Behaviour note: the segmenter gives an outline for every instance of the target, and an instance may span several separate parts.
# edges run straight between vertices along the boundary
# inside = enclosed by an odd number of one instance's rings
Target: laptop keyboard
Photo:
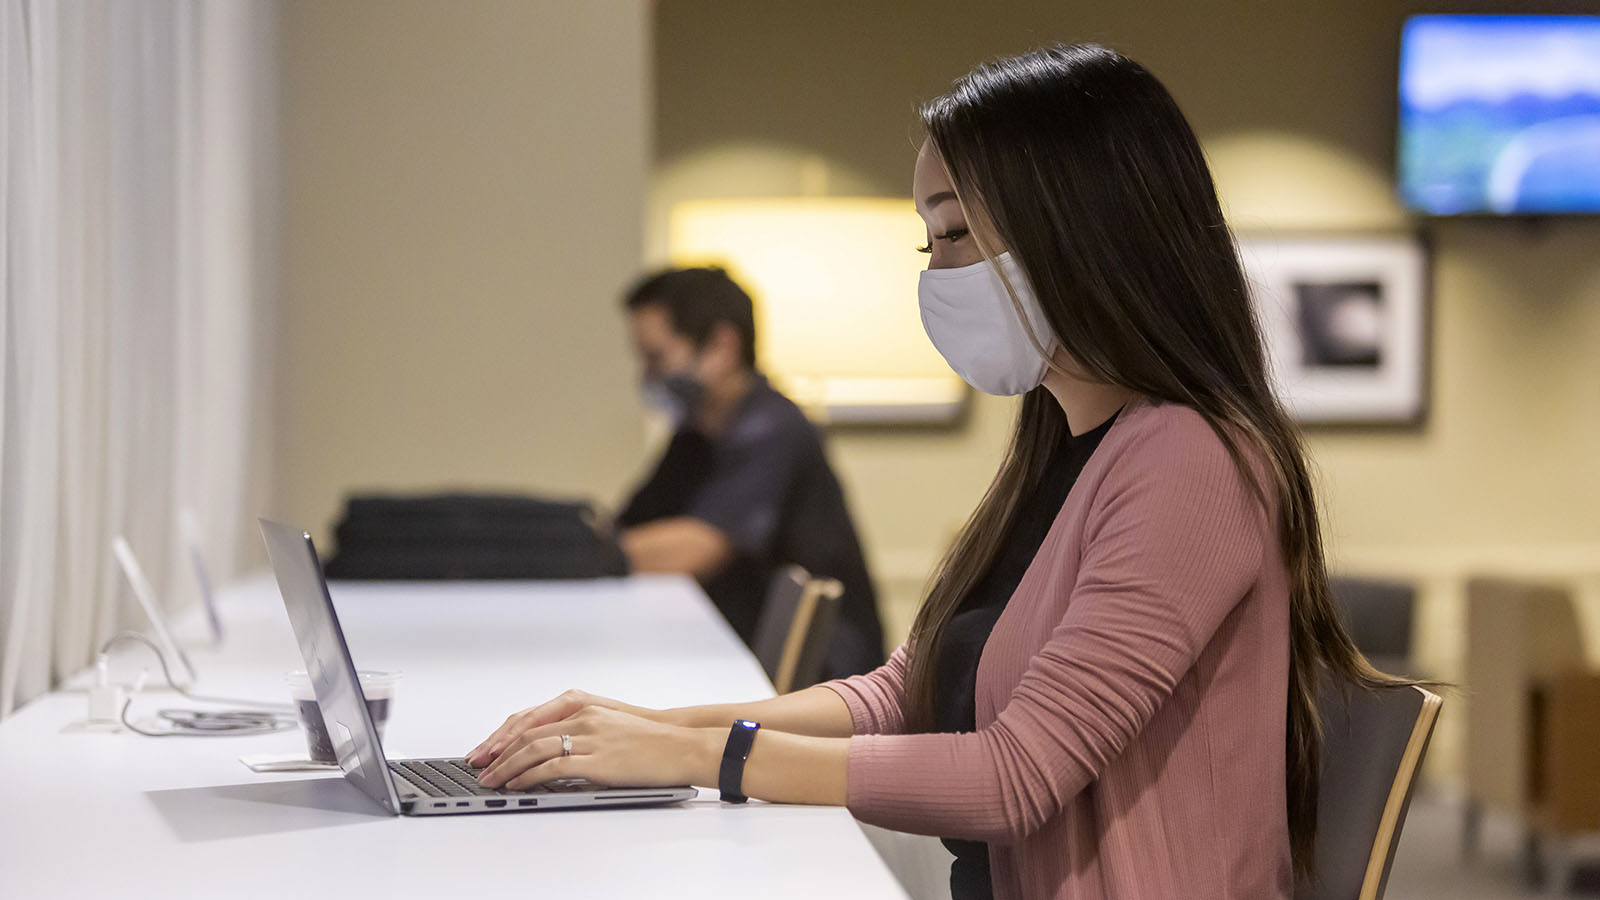
[[[390,769],[428,796],[445,797],[498,796],[504,794],[529,794],[588,791],[599,789],[596,785],[583,779],[560,779],[535,786],[523,791],[490,789],[478,784],[477,779],[483,769],[470,766],[464,759],[393,760],[389,764]]]

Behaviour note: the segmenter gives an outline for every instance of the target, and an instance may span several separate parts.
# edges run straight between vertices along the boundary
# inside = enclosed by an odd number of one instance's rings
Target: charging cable
[[[133,631],[122,631],[113,635],[102,647],[96,661],[96,683],[91,689],[91,719],[107,719],[112,709],[123,726],[134,733],[149,737],[208,736],[239,736],[270,733],[294,728],[297,724],[292,705],[195,694],[174,680],[163,650],[146,635]],[[148,670],[142,671],[127,696],[123,697],[121,686],[108,684],[108,652],[117,643],[126,640],[141,642],[155,654],[165,680],[171,689],[188,699],[199,702],[255,707],[255,709],[209,711],[181,709],[159,709],[157,715],[168,724],[161,730],[149,730],[136,725],[128,718],[128,711],[134,698],[143,687],[148,677]]]

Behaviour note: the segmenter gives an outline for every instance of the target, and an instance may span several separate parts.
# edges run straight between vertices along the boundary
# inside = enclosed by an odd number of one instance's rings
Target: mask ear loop
[[[1075,377],[1055,362],[1052,352],[1045,347],[1036,333],[1015,288],[997,257],[979,235],[979,230],[973,227],[974,219],[954,178],[940,153],[939,161],[951,185],[968,227],[968,233],[993,271],[997,273],[1024,331],[1035,350],[1045,361],[1047,368],[1067,378]]]

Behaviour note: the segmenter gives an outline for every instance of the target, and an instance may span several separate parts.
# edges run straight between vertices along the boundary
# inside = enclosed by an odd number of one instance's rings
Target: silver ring
[[[566,734],[560,734],[562,750],[562,756],[565,757],[571,756],[572,752],[572,743],[570,735]]]

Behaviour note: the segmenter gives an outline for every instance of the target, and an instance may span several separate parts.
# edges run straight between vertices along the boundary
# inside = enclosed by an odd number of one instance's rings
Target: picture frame
[[[1429,402],[1429,289],[1426,248],[1415,234],[1245,234],[1238,236],[1239,251],[1265,341],[1274,385],[1292,416],[1303,425],[1416,426],[1425,419]]]

